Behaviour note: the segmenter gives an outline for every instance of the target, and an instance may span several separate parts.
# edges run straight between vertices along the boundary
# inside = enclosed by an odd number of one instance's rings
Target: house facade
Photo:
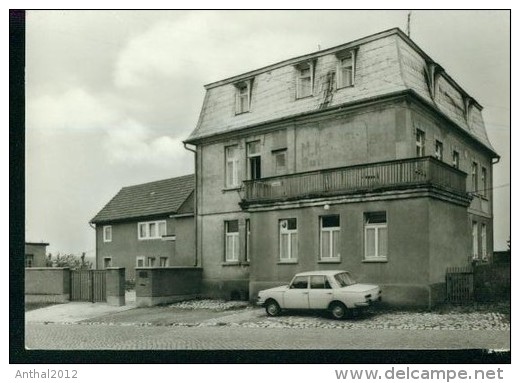
[[[380,283],[388,303],[430,305],[442,299],[446,267],[467,265],[472,259],[487,259],[493,251],[492,164],[499,158],[488,140],[479,104],[460,87],[442,68],[399,29],[392,29],[336,47],[291,59],[205,86],[206,94],[197,126],[185,143],[195,149],[196,188],[195,193],[197,264],[202,267],[204,289],[210,296],[254,298],[259,290],[287,283],[296,272],[320,269],[347,269],[358,281]]]
[[[25,242],[25,267],[29,268],[34,267],[46,267],[46,249],[49,243],[39,242]]]
[[[194,175],[179,177],[126,187],[122,188],[90,222],[94,226],[96,233],[96,268],[101,269],[109,267],[124,267],[126,271],[125,280],[135,280],[135,267],[165,267],[195,265],[194,196]]]

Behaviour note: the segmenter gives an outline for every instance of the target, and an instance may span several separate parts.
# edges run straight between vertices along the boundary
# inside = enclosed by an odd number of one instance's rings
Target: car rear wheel
[[[265,306],[266,312],[268,316],[277,316],[280,314],[281,310],[281,309],[278,303],[275,301],[271,299],[272,300],[267,301]]]
[[[330,307],[330,311],[334,319],[342,319],[346,316],[347,312],[347,308],[346,307],[343,303],[339,302],[333,302]]]

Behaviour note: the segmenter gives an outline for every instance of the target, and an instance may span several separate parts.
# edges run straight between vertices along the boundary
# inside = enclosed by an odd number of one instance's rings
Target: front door
[[[333,297],[332,289],[328,281],[326,276],[320,275],[316,276],[310,276],[309,302],[309,309],[327,309]]]
[[[284,298],[285,308],[292,309],[309,309],[309,301],[308,276],[300,276],[294,278],[289,288],[284,294]]]

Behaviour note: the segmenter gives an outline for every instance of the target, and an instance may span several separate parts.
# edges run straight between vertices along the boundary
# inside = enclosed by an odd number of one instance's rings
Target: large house
[[[126,280],[135,280],[135,267],[196,266],[194,228],[194,211],[193,200],[195,179],[193,174],[179,177],[131,186],[123,187],[89,223],[95,225],[96,235],[96,256],[97,268],[122,267],[126,268]]]
[[[195,148],[196,264],[202,267],[203,291],[213,296],[254,298],[258,290],[286,283],[297,272],[318,269],[345,269],[351,271],[357,280],[381,284],[386,302],[401,304],[432,304],[442,299],[446,267],[467,265],[473,259],[485,259],[492,253],[493,231],[492,165],[499,157],[488,140],[482,116],[482,106],[472,97],[438,64],[399,29],[392,29],[332,48],[311,53],[206,85],[206,93],[197,127],[184,143]],[[139,218],[129,224],[127,237],[139,244]],[[105,248],[98,257],[117,257],[102,240],[98,239],[98,246]],[[118,234],[114,223],[111,235],[115,243]],[[102,238],[103,229],[99,226],[98,238]]]

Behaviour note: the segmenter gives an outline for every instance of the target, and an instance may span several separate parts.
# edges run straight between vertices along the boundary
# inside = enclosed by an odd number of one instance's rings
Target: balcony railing
[[[466,173],[452,167],[432,157],[420,157],[337,168],[312,171],[245,181],[244,186],[245,190],[244,199],[245,203],[314,198],[325,196],[363,192],[369,192],[416,187],[436,186],[455,193],[465,195],[466,191]]]

